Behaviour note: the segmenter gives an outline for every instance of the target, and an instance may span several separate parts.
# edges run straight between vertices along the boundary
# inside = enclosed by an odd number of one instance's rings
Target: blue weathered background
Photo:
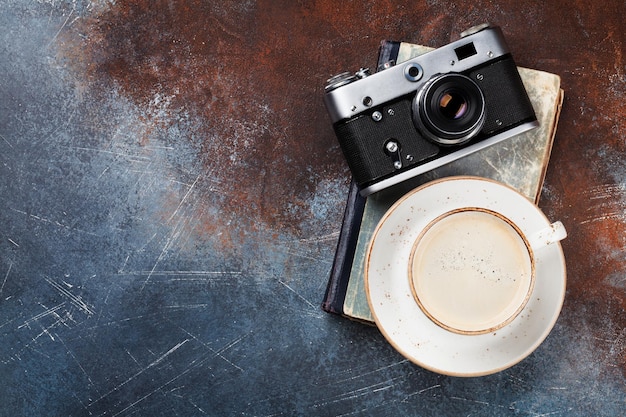
[[[620,416],[626,411],[626,237],[626,71],[623,24],[625,2],[614,1],[598,6],[583,1],[474,3],[310,2],[110,1],[0,1],[0,416],[343,415]],[[432,374],[406,361],[390,347],[376,329],[323,313],[320,307],[331,265],[350,177],[322,105],[322,87],[329,74],[375,64],[379,40],[391,38],[440,47],[465,28],[485,20],[503,26],[518,64],[561,74],[566,100],[541,203],[550,218],[563,220],[571,235],[564,244],[568,266],[568,291],[562,316],[546,342],[521,364],[495,375],[472,380]]]

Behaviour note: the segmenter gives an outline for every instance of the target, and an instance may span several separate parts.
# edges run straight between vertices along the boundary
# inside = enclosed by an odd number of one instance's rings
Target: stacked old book
[[[405,182],[366,197],[361,196],[355,183],[351,184],[334,261],[322,306],[325,311],[368,323],[373,324],[364,286],[364,260],[371,236],[380,219],[391,205],[410,190],[422,184],[438,178],[455,175],[471,175],[494,179],[513,187],[534,203],[538,203],[552,147],[563,98],[563,91],[560,87],[560,77],[554,74],[526,68],[518,68],[521,76],[536,113],[540,126],[535,129],[494,145]],[[380,46],[379,67],[408,60],[429,51],[427,47],[403,42],[385,41]]]

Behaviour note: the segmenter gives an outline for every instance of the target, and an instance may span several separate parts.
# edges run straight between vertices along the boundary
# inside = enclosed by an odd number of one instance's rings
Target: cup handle
[[[568,235],[564,226],[560,221],[556,221],[549,226],[536,232],[530,236],[529,243],[534,252],[539,250],[554,243],[558,242],[565,238]]]

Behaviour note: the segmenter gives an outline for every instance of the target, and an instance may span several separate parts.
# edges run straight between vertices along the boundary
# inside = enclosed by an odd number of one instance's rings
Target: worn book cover
[[[351,185],[335,257],[322,307],[325,311],[343,315],[352,319],[373,324],[364,287],[364,260],[371,236],[380,219],[391,205],[410,190],[422,184],[438,178],[455,175],[473,175],[494,179],[515,188],[533,202],[538,202],[550,155],[563,98],[563,92],[560,86],[560,77],[554,74],[531,69],[519,68],[520,74],[536,113],[539,124],[537,128],[494,145],[400,184],[364,198],[359,195],[356,183]],[[427,52],[432,48],[402,42],[382,41],[379,56],[379,70]]]

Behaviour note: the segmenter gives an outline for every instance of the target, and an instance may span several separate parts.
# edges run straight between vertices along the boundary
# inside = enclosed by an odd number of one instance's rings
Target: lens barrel
[[[435,76],[426,83],[414,98],[413,103],[413,121],[419,131],[430,140],[442,145],[457,145],[468,141],[479,133],[484,123],[485,117],[485,101],[484,96],[479,86],[467,76],[456,73],[449,73]]]

